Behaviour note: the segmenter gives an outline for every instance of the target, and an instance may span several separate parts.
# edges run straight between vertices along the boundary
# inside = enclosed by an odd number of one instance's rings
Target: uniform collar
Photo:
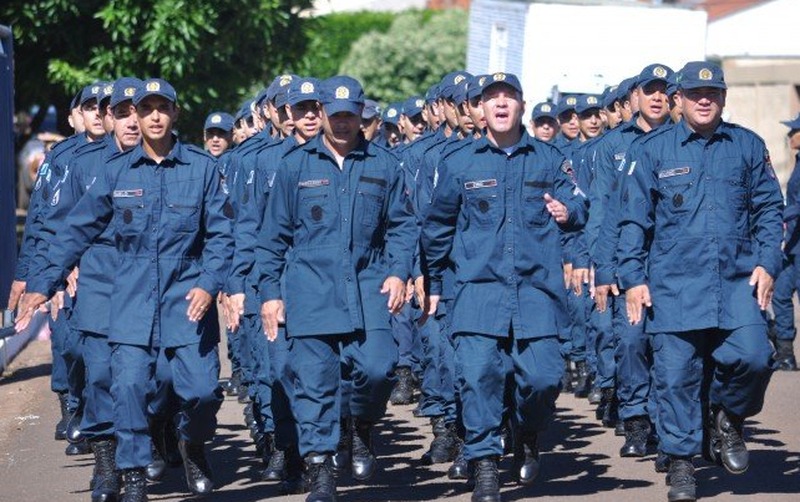
[[[175,142],[172,149],[164,159],[160,165],[167,167],[173,166],[177,164],[189,164],[188,153],[185,145],[173,134]],[[143,141],[134,149],[131,165],[135,167],[141,164],[148,164],[155,163],[153,159],[149,157],[143,148]]]
[[[691,130],[683,119],[677,126],[678,130],[678,136],[681,140],[682,146],[689,142],[698,139],[703,139],[703,136]],[[728,131],[730,125],[723,121],[720,122],[710,138],[709,141],[723,139],[731,139],[731,136]]]
[[[349,152],[346,156],[346,158],[355,157],[363,158],[368,156],[373,157],[375,156],[375,147],[372,143],[367,141],[361,134],[360,137],[359,142],[354,149]],[[309,152],[314,152],[331,157],[331,154],[329,150],[323,142],[323,137],[324,133],[320,132],[316,137],[305,143],[302,148]]]
[[[533,139],[524,127],[521,126],[522,132],[520,139],[513,147],[511,155],[515,155],[522,150],[534,150],[534,146],[535,144]],[[476,140],[474,140],[476,152],[484,152],[490,150],[501,152],[505,155],[505,151],[489,141],[486,135]]]

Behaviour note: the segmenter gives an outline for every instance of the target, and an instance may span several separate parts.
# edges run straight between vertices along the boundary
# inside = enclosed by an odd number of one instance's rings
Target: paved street
[[[91,456],[67,457],[63,453],[66,443],[53,441],[53,427],[58,417],[57,398],[49,391],[50,345],[48,341],[34,341],[20,354],[0,383],[0,502],[88,501],[90,497],[88,484],[92,469]],[[522,489],[511,482],[507,470],[510,458],[501,463],[504,500],[609,500],[638,502],[667,500],[663,475],[653,472],[652,456],[642,460],[620,459],[617,454],[622,440],[593,420],[593,408],[585,401],[564,394],[558,401],[558,418],[543,439],[543,472],[536,486]],[[746,424],[751,454],[751,468],[744,476],[733,476],[698,460],[698,494],[703,500],[800,501],[800,374],[777,373],[773,376],[763,413]],[[411,406],[393,407],[380,425],[377,448],[383,470],[367,485],[354,484],[349,480],[340,481],[341,501],[469,501],[469,495],[462,482],[452,482],[445,477],[447,465],[425,467],[418,460],[431,440],[430,429],[425,420],[412,417]],[[218,433],[210,457],[219,488],[206,501],[247,502],[260,500],[303,501],[304,496],[280,497],[276,486],[259,481],[260,461],[253,456],[253,448],[242,419],[242,405],[227,397],[220,412]],[[150,500],[169,502],[189,499],[181,468],[169,471],[164,481],[150,486]]]

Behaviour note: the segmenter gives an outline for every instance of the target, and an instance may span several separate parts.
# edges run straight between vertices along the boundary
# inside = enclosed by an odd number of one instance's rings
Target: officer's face
[[[279,131],[282,137],[287,137],[293,134],[294,124],[286,106],[277,107],[273,105],[272,111],[270,115],[270,118],[276,130]]]
[[[667,116],[669,112],[668,100],[666,92],[666,82],[662,81],[654,81],[637,88],[635,93],[637,100],[640,113],[643,116],[650,122],[654,121],[659,122],[664,120]]]
[[[486,128],[486,121],[481,103],[481,97],[477,96],[465,102],[464,106],[473,124],[479,130]]]
[[[694,131],[702,135],[705,135],[713,133],[721,119],[722,111],[725,104],[726,92],[722,89],[710,87],[700,87],[702,88],[679,90],[677,94],[677,98],[680,102],[682,109],[683,117],[689,127]]]
[[[74,107],[70,112],[69,122],[76,134],[79,134],[85,132],[85,127],[81,110],[81,107]]]
[[[437,129],[441,123],[442,118],[440,110],[440,105],[437,99],[430,104],[426,104],[427,116],[427,121],[431,129]]]
[[[131,102],[127,100],[116,105],[113,109],[109,109],[111,113],[108,113],[112,118],[114,136],[119,147],[123,150],[127,150],[138,145],[141,139],[141,134],[138,119],[133,106]]]
[[[466,101],[458,106],[458,124],[459,128],[463,135],[471,135],[474,128],[474,124],[471,117],[468,113],[466,106]]]
[[[633,112],[631,103],[631,99],[626,98],[622,101],[620,110],[623,122],[627,122],[631,120],[633,116]]]
[[[320,113],[320,107],[317,101],[303,101],[291,107],[287,105],[286,107],[293,125],[295,133],[305,140],[315,137],[318,133],[321,126]]]
[[[443,112],[445,120],[450,128],[454,130],[458,127],[458,115],[457,108],[454,102],[450,100],[443,100],[442,104],[440,108]]]
[[[498,83],[488,87],[483,91],[481,105],[483,109],[487,129],[491,131],[494,135],[509,132],[520,127],[522,115],[524,111],[524,105],[521,94],[509,85]]]
[[[103,123],[104,131],[109,134],[114,131],[114,122],[113,113],[108,105],[104,105],[101,110],[101,112]]]
[[[676,98],[676,94],[674,94],[669,97],[670,111],[670,116],[673,122],[678,123],[682,118],[682,108],[679,102]]]
[[[420,112],[416,115],[409,117],[404,115],[400,118],[404,120],[404,124],[403,131],[408,142],[416,140],[424,131],[425,123]]]
[[[103,126],[103,122],[96,99],[92,99],[80,106],[81,114],[86,133],[96,138],[103,136],[105,134],[105,130]]]
[[[170,136],[172,127],[178,116],[178,109],[175,104],[162,96],[152,95],[144,98],[136,107],[136,111],[139,123],[139,127],[144,138],[151,141],[158,141]]]
[[[557,121],[550,117],[537,117],[533,122],[533,129],[534,137],[542,141],[549,142],[554,138],[557,132]]]
[[[800,150],[800,129],[792,129],[788,135],[789,147],[794,150]]]
[[[214,157],[218,157],[228,149],[232,140],[232,132],[227,132],[219,128],[210,128],[204,131],[204,145],[206,150]]]
[[[329,116],[325,111],[323,106],[321,115],[325,138],[331,146],[342,151],[348,151],[355,146],[359,138],[361,121],[360,115],[361,111],[356,114],[344,111]]]
[[[578,119],[578,115],[573,111],[569,110],[558,115],[558,120],[560,128],[560,131],[567,139],[572,140],[578,136],[580,132],[580,124]]]
[[[383,133],[386,140],[390,147],[394,147],[400,143],[401,138],[401,134],[399,128],[396,124],[390,123],[383,123]]]
[[[602,132],[603,124],[600,114],[599,108],[593,108],[583,112],[578,116],[579,122],[580,134],[584,140],[595,138]]]
[[[622,120],[621,107],[618,101],[616,101],[610,106],[605,108],[606,123],[607,123],[609,128],[614,129]]]
[[[361,129],[364,136],[367,141],[372,141],[376,134],[381,124],[378,115],[370,119],[362,119]]]

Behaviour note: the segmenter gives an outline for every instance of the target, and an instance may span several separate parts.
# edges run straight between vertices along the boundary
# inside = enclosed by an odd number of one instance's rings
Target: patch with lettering
[[[298,184],[298,188],[315,188],[324,186],[328,186],[330,183],[330,179],[313,179],[311,180],[300,181]]]
[[[691,168],[687,166],[683,167],[675,168],[661,171],[657,174],[659,179],[663,179],[677,176],[681,176],[689,174],[691,172]]]
[[[113,190],[113,198],[124,198],[143,197],[143,189],[130,189],[128,190]]]
[[[484,188],[489,188],[497,186],[497,179],[488,179],[484,180],[480,180],[468,181],[464,183],[465,190],[472,190]]]
[[[384,187],[385,187],[387,183],[384,179],[365,176],[360,176],[359,179],[360,182],[368,183],[378,185]]]
[[[551,187],[552,183],[541,181],[525,181],[523,186],[529,187],[546,189]]]

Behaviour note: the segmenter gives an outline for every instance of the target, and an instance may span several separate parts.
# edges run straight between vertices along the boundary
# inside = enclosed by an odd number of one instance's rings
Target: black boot
[[[237,396],[239,392],[239,386],[241,383],[241,374],[239,370],[233,372],[231,378],[226,383],[224,387],[225,393],[229,396]]]
[[[245,404],[251,402],[251,399],[249,395],[249,388],[245,383],[241,383],[238,388],[237,401],[242,404]]]
[[[727,413],[721,407],[715,414],[716,433],[720,441],[720,459],[726,470],[732,474],[739,474],[743,473],[748,469],[749,463],[749,454],[746,447],[743,436],[743,419]]]
[[[71,443],[78,443],[82,441],[84,437],[81,431],[80,426],[82,419],[82,406],[80,406],[70,417],[67,423],[66,430],[66,439]]]
[[[267,481],[280,481],[286,478],[287,474],[287,459],[285,451],[276,447],[274,442],[274,438],[273,436],[270,447],[271,453],[268,459],[266,468],[262,473],[262,480]]]
[[[533,483],[539,474],[540,466],[538,444],[538,433],[529,431],[518,431],[517,438],[517,444],[514,451],[514,473],[519,483],[523,485],[529,485]]]
[[[310,492],[306,499],[306,502],[335,502],[338,500],[336,492],[336,485],[330,456],[312,453],[305,458],[305,464]]]
[[[371,435],[372,429],[372,423],[357,419],[355,419],[352,440],[352,477],[357,480],[361,481],[365,481],[371,478],[377,470],[377,462],[373,451]]]
[[[110,439],[90,440],[90,446],[94,454],[95,460],[95,467],[91,497],[92,502],[115,502],[119,499],[120,489],[120,481],[119,472],[116,472],[115,459],[116,444],[114,438]]]
[[[473,461],[473,475],[474,487],[471,499],[472,502],[500,502],[499,481],[499,476],[496,457],[485,457]]]
[[[179,450],[183,458],[185,472],[187,484],[190,491],[195,494],[209,494],[213,489],[213,482],[211,472],[205,456],[204,447],[204,443],[200,442],[196,443],[180,440],[179,443]]]
[[[412,372],[410,368],[406,366],[400,366],[395,369],[395,374],[397,377],[397,381],[390,395],[390,402],[394,405],[405,405],[413,403],[413,391]]]
[[[146,466],[145,471],[146,477],[148,481],[155,482],[161,480],[165,474],[167,465],[162,453],[155,444],[155,439],[151,437],[151,451],[152,461]]]
[[[56,395],[58,395],[61,417],[55,428],[54,436],[55,440],[65,440],[67,432],[66,431],[68,422],[71,417],[71,415],[68,404],[69,393],[65,392],[61,392]]]
[[[650,424],[648,418],[643,416],[639,416],[624,421],[625,438],[625,442],[620,451],[620,457],[644,457],[647,452],[647,441],[650,434]]]
[[[618,401],[615,388],[611,386],[611,388],[602,389],[603,395],[603,399],[605,400],[606,404],[602,418],[602,423],[605,428],[615,428],[619,420],[618,411]]]
[[[434,436],[429,451],[424,454],[422,460],[426,465],[442,463],[452,462],[457,454],[458,442],[454,423],[446,423],[444,417],[435,417],[431,419]]]
[[[590,376],[588,367],[585,361],[578,361],[576,363],[577,381],[574,390],[575,397],[582,398],[588,397],[591,387]]]
[[[127,469],[123,471],[124,492],[121,501],[124,502],[147,502],[147,481],[145,475],[144,468],[137,468],[133,469]]]
[[[588,403],[595,405],[599,405],[602,400],[602,394],[601,389],[597,386],[593,384],[591,391],[587,397]],[[596,419],[600,420],[602,415]]]
[[[295,447],[291,447],[286,450],[285,456],[286,458],[286,475],[284,480],[280,483],[279,488],[280,494],[284,495],[301,494],[309,491],[308,481],[304,471],[305,463]]]
[[[564,357],[564,372],[561,379],[562,392],[569,393],[573,392],[574,388],[573,383],[573,376],[570,359]]]
[[[694,467],[690,458],[678,457],[671,457],[670,462],[669,471],[667,475],[667,483],[670,487],[668,494],[668,502],[694,502],[696,499],[696,485],[694,475]]]
[[[453,480],[460,479],[469,479],[469,465],[464,456],[464,445],[462,440],[458,439],[457,453],[455,459],[449,468],[447,474],[449,479]]]
[[[352,424],[352,420],[348,417],[340,417],[340,437],[337,446],[336,454],[332,456],[332,465],[335,473],[340,474],[346,472],[351,468],[352,456],[352,441],[353,437]]]
[[[665,473],[669,471],[670,463],[670,456],[658,450],[654,464],[655,472],[660,473]]]
[[[774,358],[775,364],[775,369],[781,371],[797,371],[798,369],[797,362],[794,353],[792,340],[786,340],[776,339],[774,343],[776,351]]]
[[[69,443],[65,449],[65,454],[68,456],[86,455],[92,452],[91,448],[88,442],[84,437],[82,440],[76,443]]]

